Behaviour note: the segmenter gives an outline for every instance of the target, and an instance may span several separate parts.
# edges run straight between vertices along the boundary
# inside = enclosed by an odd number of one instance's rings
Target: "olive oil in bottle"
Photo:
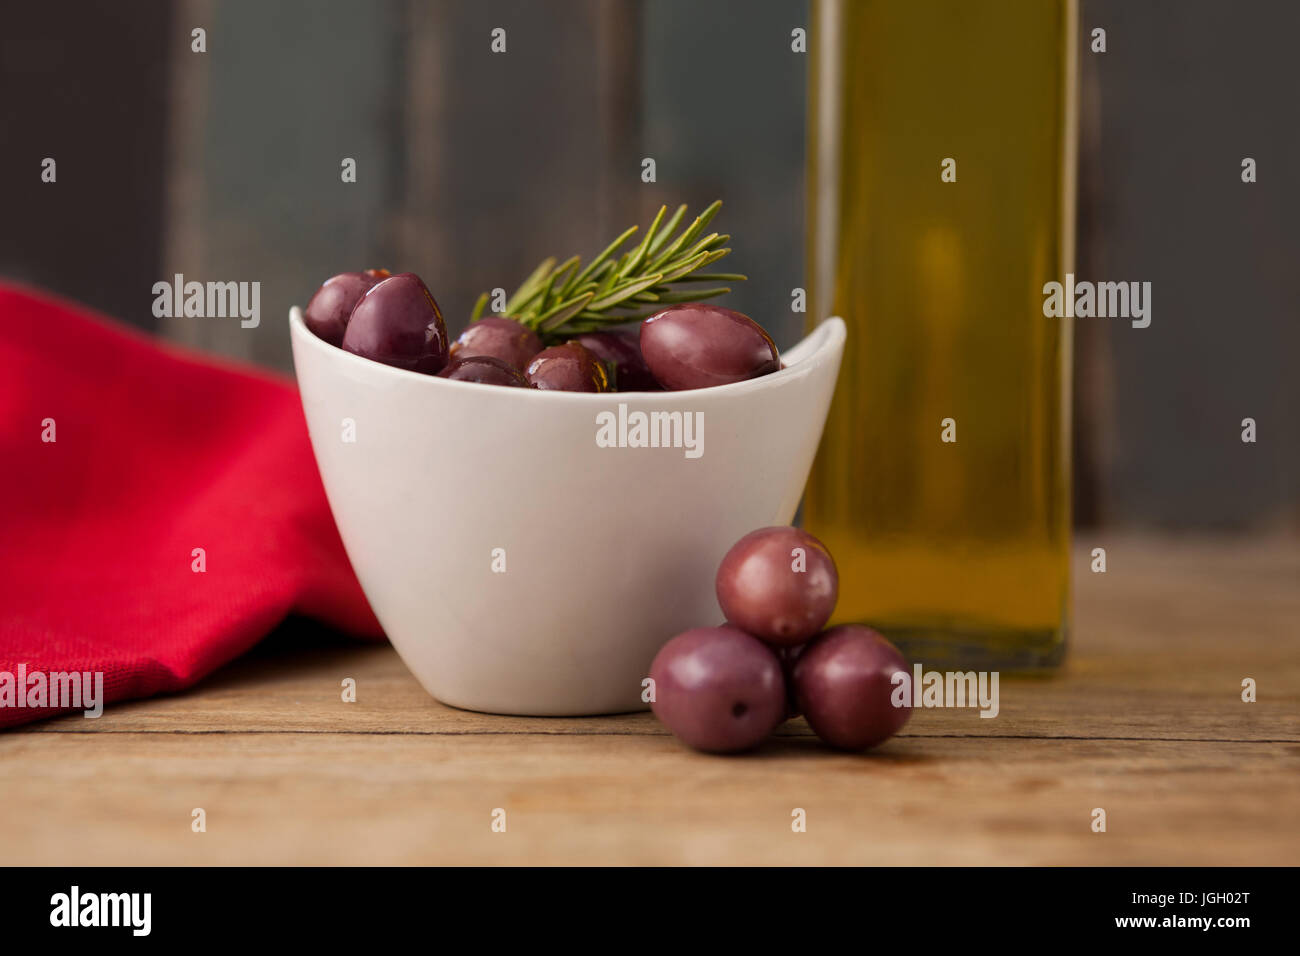
[[[920,0],[817,0],[812,41],[809,173],[811,319],[842,315],[850,329],[841,375],[804,505],[804,525],[834,553],[842,579],[836,621],[866,623],[884,632],[914,661],[1016,669],[1052,667],[1062,660],[1068,611],[1070,499],[1069,464],[1070,320],[1044,317],[1043,284],[1073,270],[1075,8],[1072,0]]]

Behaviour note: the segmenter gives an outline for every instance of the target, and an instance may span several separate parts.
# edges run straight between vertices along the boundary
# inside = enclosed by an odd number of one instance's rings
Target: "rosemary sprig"
[[[507,300],[503,313],[540,332],[547,339],[561,338],[645,318],[665,304],[702,300],[730,292],[730,287],[682,288],[687,283],[744,281],[746,276],[734,273],[706,273],[698,271],[726,256],[731,250],[726,245],[730,235],[702,232],[721,207],[721,201],[714,201],[681,232],[676,233],[688,209],[683,204],[663,223],[667,208],[662,206],[635,247],[619,253],[639,227],[629,227],[584,267],[577,255],[558,263],[553,256],[542,261]],[[490,297],[484,292],[476,302],[470,319],[475,322],[483,315]]]

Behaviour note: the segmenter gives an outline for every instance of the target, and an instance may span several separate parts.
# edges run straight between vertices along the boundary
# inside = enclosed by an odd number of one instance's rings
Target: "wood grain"
[[[870,755],[841,755],[824,750],[802,720],[790,723],[761,752],[742,758],[705,757],[682,748],[648,713],[595,718],[509,718],[458,711],[436,703],[419,688],[391,649],[297,636],[275,641],[186,694],[113,707],[96,721],[67,716],[0,736],[0,864],[210,863],[1009,864],[1295,864],[1300,821],[1300,587],[1300,550],[1294,542],[1107,541],[1109,573],[1090,575],[1083,557],[1094,543],[1080,541],[1072,656],[1057,678],[1002,679],[1000,716],[981,720],[975,711],[919,710],[900,736]],[[1258,680],[1258,703],[1240,701],[1243,677]],[[344,705],[339,682],[355,677],[359,700]],[[207,811],[207,833],[190,832],[191,809]],[[1089,828],[1094,807],[1107,810],[1107,833]],[[792,809],[807,811],[807,833],[791,832]],[[506,810],[506,833],[490,830],[493,809]]]

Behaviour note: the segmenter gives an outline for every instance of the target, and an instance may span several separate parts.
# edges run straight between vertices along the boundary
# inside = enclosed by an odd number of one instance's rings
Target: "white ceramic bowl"
[[[407,666],[434,697],[455,707],[506,714],[575,715],[643,710],[642,683],[654,655],[667,639],[688,628],[722,622],[714,590],[715,568],[734,541],[757,527],[789,523],[797,508],[827,414],[847,333],[841,319],[829,318],[783,357],[787,368],[755,380],[697,391],[599,394],[528,390],[451,381],[387,367],[326,344],[308,331],[296,306],[290,313],[292,350],[308,427],[327,496],[352,565],[378,619]],[[599,413],[617,414],[625,405],[632,442],[637,412],[679,411],[703,422],[701,454],[691,458],[686,447],[603,447],[597,442]]]

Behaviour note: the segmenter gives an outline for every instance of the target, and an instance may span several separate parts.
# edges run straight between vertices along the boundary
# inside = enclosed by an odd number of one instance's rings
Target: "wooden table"
[[[981,720],[975,711],[918,710],[902,734],[868,756],[829,753],[798,720],[755,755],[727,758],[698,755],[677,744],[649,714],[580,719],[520,719],[474,714],[443,707],[422,691],[389,647],[353,645],[301,626],[183,695],[110,707],[98,721],[69,716],[0,735],[0,864],[483,864],[516,863],[708,864],[1295,864],[1300,856],[1300,547],[1295,543],[1132,539],[1078,542],[1073,656],[1057,678],[1002,680],[1000,716]],[[1090,574],[1086,555],[1096,543],[1108,548],[1108,574]],[[346,676],[357,680],[357,703],[343,703],[339,685]],[[1258,681],[1258,702],[1242,703],[1241,681]],[[1093,808],[1107,811],[1107,832],[1092,832]],[[791,832],[793,809],[806,810],[807,832]],[[206,812],[206,833],[191,832],[192,809]],[[506,832],[491,829],[494,809],[505,809]]]

